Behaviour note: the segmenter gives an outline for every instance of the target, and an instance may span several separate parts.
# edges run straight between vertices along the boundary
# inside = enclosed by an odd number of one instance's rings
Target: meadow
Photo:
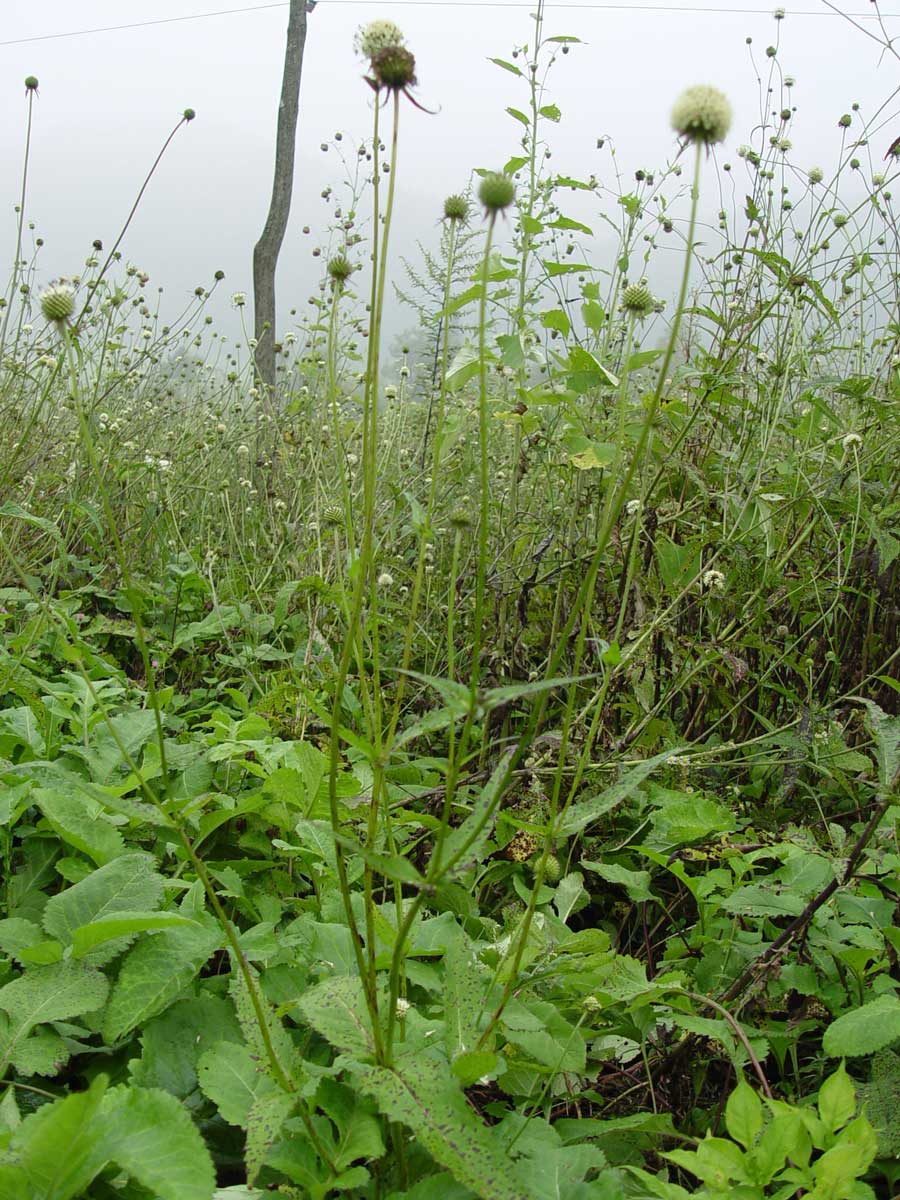
[[[778,44],[755,48],[763,120],[742,135],[723,93],[690,79],[673,103],[671,159],[624,179],[609,145],[588,178],[556,175],[547,142],[560,121],[552,80],[579,43],[549,28],[541,2],[522,42],[495,60],[512,121],[508,162],[466,167],[417,263],[391,255],[394,197],[404,185],[403,124],[417,91],[413,48],[389,20],[363,27],[345,66],[372,132],[358,145],[336,135],[319,285],[277,329],[275,387],[259,377],[249,328],[238,350],[217,335],[208,311],[220,274],[174,314],[120,240],[87,247],[80,274],[50,281],[28,216],[26,151],[14,253],[0,324],[0,1200],[326,1200],[714,1200],[873,1200],[894,1195],[900,1175],[900,846],[900,474],[900,232],[892,197],[900,151],[884,132],[890,104],[869,116],[850,101],[834,127],[830,166],[796,163],[791,148],[792,84]],[[403,304],[415,334],[389,347],[384,314]],[[39,135],[37,79],[25,80],[26,146]],[[236,315],[251,326],[252,295],[232,294]],[[672,295],[655,282],[676,263]]]

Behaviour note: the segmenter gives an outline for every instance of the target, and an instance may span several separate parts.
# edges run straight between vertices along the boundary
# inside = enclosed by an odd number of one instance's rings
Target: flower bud
[[[479,198],[487,213],[494,213],[504,210],[512,204],[515,197],[515,187],[511,178],[503,172],[491,172],[484,176],[479,188]]]

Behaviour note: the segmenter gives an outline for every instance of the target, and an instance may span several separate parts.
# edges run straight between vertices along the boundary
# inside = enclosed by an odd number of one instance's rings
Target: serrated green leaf
[[[358,1055],[370,1056],[375,1052],[370,1015],[366,1004],[362,986],[358,979],[350,976],[341,976],[326,980],[307,991],[301,999],[299,1006],[307,1022],[338,1049]]]
[[[74,959],[82,958],[95,947],[111,940],[131,936],[140,932],[155,931],[186,926],[199,927],[197,922],[175,912],[143,913],[132,913],[122,912],[110,917],[106,917],[79,927],[72,932],[72,952]]]
[[[187,1111],[175,1097],[164,1091],[132,1088],[119,1088],[107,1093],[101,1112],[103,1132],[98,1152],[107,1156],[159,1200],[211,1200],[215,1184],[215,1174],[209,1152]]]
[[[245,1043],[221,1041],[202,1054],[197,1063],[197,1077],[201,1090],[217,1107],[222,1118],[230,1124],[246,1129],[254,1102],[281,1090]]]
[[[210,921],[208,925],[167,930],[140,942],[130,950],[123,962],[111,995],[104,1019],[103,1036],[109,1044],[115,1042],[165,1009],[193,979],[222,942],[222,935],[218,925]]]
[[[43,789],[35,789],[34,795],[38,806],[54,831],[62,840],[93,860],[97,866],[102,866],[124,853],[125,845],[122,837],[117,829],[96,813],[87,797],[74,793]]]
[[[643,761],[632,768],[617,782],[605,791],[590,799],[573,805],[566,811],[560,822],[559,833],[564,836],[579,832],[596,820],[607,814],[631,796],[638,786],[673,755],[679,753],[678,748],[673,747],[663,752]]]
[[[65,1200],[82,1195],[102,1166],[102,1160],[97,1152],[99,1133],[97,1121],[107,1084],[102,1076],[94,1080],[86,1091],[75,1093],[45,1106],[25,1119],[17,1130],[10,1146],[28,1183],[28,1191],[21,1194],[32,1200]]]
[[[900,1038],[900,999],[893,995],[883,995],[839,1017],[828,1026],[823,1037],[823,1048],[826,1054],[832,1057],[857,1057],[876,1053]]]
[[[273,1092],[255,1097],[248,1116],[245,1156],[248,1183],[255,1184],[269,1151],[279,1135],[286,1121],[300,1099],[297,1094],[276,1088]]]
[[[419,1055],[414,1059],[400,1059],[395,1070],[373,1067],[358,1072],[355,1078],[360,1090],[373,1097],[385,1115],[410,1127],[429,1154],[483,1200],[530,1200],[530,1196],[511,1174],[506,1154],[469,1106],[459,1086],[446,1067],[434,1060]]]
[[[27,1057],[28,1051],[24,1047],[29,1034],[35,1026],[49,1022],[65,1020],[102,1009],[108,990],[107,980],[100,972],[75,963],[67,962],[48,966],[30,968],[22,975],[0,989],[0,1009],[9,1016],[7,1031],[0,1033],[0,1077],[11,1062],[15,1065],[21,1053]]]
[[[132,853],[121,856],[90,874],[83,880],[48,900],[44,911],[43,926],[46,932],[67,946],[71,944],[76,929],[120,912],[151,911],[158,907],[163,897],[164,879],[154,869],[153,860],[147,854]],[[108,962],[126,947],[131,939],[124,937],[94,952],[91,960],[96,966]]]

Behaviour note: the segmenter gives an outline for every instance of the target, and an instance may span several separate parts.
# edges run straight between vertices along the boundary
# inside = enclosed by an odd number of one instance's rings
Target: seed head
[[[48,321],[59,323],[65,323],[73,315],[75,304],[75,290],[68,281],[61,279],[51,283],[41,295],[40,300],[41,311]]]
[[[32,92],[36,92],[39,85],[38,77],[30,75],[25,78],[24,83],[27,91]]]
[[[344,284],[348,278],[352,275],[354,268],[345,255],[341,254],[337,254],[328,262],[328,273],[336,286],[340,286]]]
[[[470,527],[472,523],[470,515],[464,510],[460,510],[454,511],[450,517],[450,524],[453,529],[462,531]]]
[[[852,118],[849,113],[845,113],[839,118],[838,125],[841,128],[849,128],[852,122]]]
[[[506,209],[513,201],[515,197],[515,187],[511,178],[503,172],[491,172],[484,176],[479,188],[479,198],[487,213],[492,214]]]
[[[196,113],[193,108],[186,108],[183,112],[183,118],[186,122],[190,122],[195,119]]]
[[[335,528],[343,526],[344,522],[344,512],[340,505],[333,504],[325,507],[322,511],[322,521],[323,525]]]
[[[558,883],[562,873],[560,860],[555,854],[551,854],[546,858],[544,866],[544,876],[545,882],[551,885]]]
[[[384,50],[402,47],[405,42],[404,34],[395,23],[389,20],[379,19],[372,22],[358,30],[354,41],[355,48],[360,55],[371,60]]]
[[[376,83],[380,86],[391,90],[400,91],[416,84],[415,57],[409,50],[402,46],[392,46],[378,52],[371,60],[371,67]]]
[[[646,282],[642,280],[638,283],[626,286],[622,294],[621,306],[625,312],[642,320],[654,310],[656,302]]]
[[[706,85],[698,85],[686,89],[675,103],[671,116],[672,127],[682,137],[693,142],[709,145],[723,141],[726,137],[731,126],[732,116],[731,106],[725,95],[717,89]]]
[[[807,174],[808,181],[811,185],[815,185],[821,183],[824,177],[822,169],[815,166],[810,168]]]
[[[462,195],[454,194],[446,198],[444,204],[444,218],[452,222],[456,221],[464,223],[468,219],[469,211],[469,201]]]

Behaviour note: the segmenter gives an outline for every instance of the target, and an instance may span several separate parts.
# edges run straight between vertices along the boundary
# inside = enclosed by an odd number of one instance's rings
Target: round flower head
[[[323,525],[334,528],[344,525],[344,512],[340,505],[333,504],[325,507],[322,511],[322,521]]]
[[[376,82],[379,86],[398,91],[416,85],[415,58],[409,50],[401,46],[392,46],[378,52],[371,60],[371,69]]]
[[[506,209],[513,201],[515,197],[515,187],[511,178],[503,172],[491,172],[484,176],[479,188],[479,199],[488,213],[494,213]]]
[[[808,180],[811,185],[815,185],[821,183],[824,177],[822,169],[814,166],[815,167],[810,168],[807,174]]]
[[[446,198],[444,204],[444,218],[451,221],[466,222],[469,212],[469,204],[466,198],[461,195],[455,194]]]
[[[355,48],[359,54],[371,60],[384,50],[402,47],[405,41],[403,33],[395,23],[389,20],[379,19],[372,22],[358,30],[355,40]]]
[[[44,291],[40,298],[41,310],[45,318],[49,321],[62,323],[67,321],[73,314],[75,305],[75,291],[71,284],[64,280],[60,280],[51,283]]]
[[[344,254],[337,254],[328,262],[328,273],[336,286],[343,285],[353,272],[354,268]]]
[[[671,116],[672,127],[682,137],[693,142],[709,145],[723,141],[726,137],[731,126],[732,114],[730,103],[723,93],[710,86],[698,85],[686,89],[675,103]]]
[[[622,294],[621,307],[629,314],[642,319],[654,310],[656,303],[655,299],[645,281],[626,286]]]
[[[25,78],[24,82],[26,90],[33,92],[37,91],[39,84],[38,78],[32,75],[30,75]]]

